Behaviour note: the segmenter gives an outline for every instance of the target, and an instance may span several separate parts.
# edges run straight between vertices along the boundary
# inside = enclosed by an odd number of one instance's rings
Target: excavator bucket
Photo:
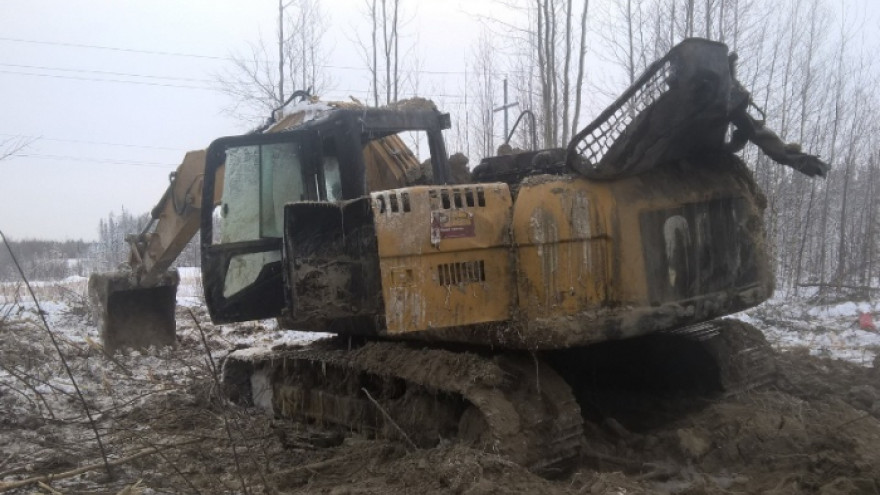
[[[148,286],[141,286],[129,271],[92,274],[89,280],[89,297],[99,329],[99,333],[106,352],[111,353],[120,348],[146,349],[151,346],[176,346],[175,321],[176,293],[179,282],[179,276],[176,270],[170,270],[161,276],[157,282]]]

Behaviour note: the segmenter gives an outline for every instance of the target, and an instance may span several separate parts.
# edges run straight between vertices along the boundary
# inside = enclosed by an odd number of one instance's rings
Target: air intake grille
[[[485,207],[486,203],[485,192],[483,187],[465,187],[461,188],[450,188],[434,189],[430,191],[430,197],[432,209],[436,210],[443,209]]]
[[[440,285],[447,286],[472,283],[485,281],[484,260],[471,261],[443,264],[437,265],[438,275],[438,281]]]
[[[378,207],[379,213],[393,212],[394,213],[411,211],[409,192],[403,192],[399,194],[396,191],[374,196]]]

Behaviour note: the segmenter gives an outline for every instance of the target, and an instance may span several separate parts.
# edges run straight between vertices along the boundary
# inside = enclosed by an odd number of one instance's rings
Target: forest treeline
[[[112,271],[128,260],[130,251],[125,239],[126,234],[140,233],[149,222],[149,213],[133,214],[123,207],[120,212],[110,212],[108,216],[98,221],[98,241],[69,240],[63,241],[28,239],[17,240],[11,239],[7,240],[26,277],[30,280],[59,280],[73,276],[86,276],[95,271]],[[21,279],[6,247],[0,247],[0,282],[9,282]],[[200,266],[200,256],[197,235],[190,242],[178,258],[175,266]]]
[[[488,77],[496,70],[509,70],[509,85],[521,107],[532,108],[537,116],[539,148],[565,146],[569,134],[585,124],[583,102],[595,102],[602,93],[614,98],[650,64],[682,40],[694,36],[725,42],[738,56],[737,77],[750,92],[757,111],[785,142],[799,143],[804,151],[822,156],[833,167],[826,180],[815,180],[776,164],[751,144],[741,153],[767,197],[766,223],[779,286],[794,295],[806,284],[827,289],[871,286],[880,276],[878,257],[878,211],[880,196],[880,140],[877,115],[880,110],[876,37],[876,25],[866,24],[866,12],[859,11],[857,2],[836,2],[828,0],[783,0],[775,3],[758,0],[537,0],[530,2],[503,2],[520,14],[504,29],[498,29],[477,52],[475,71]],[[474,101],[497,101],[497,88],[484,85],[475,89],[485,97]],[[581,65],[585,49],[602,59],[602,65]],[[478,109],[490,123],[494,114],[489,104]],[[478,127],[471,132],[484,132],[482,141],[493,138]],[[515,138],[527,143],[525,133]]]
[[[829,290],[876,285],[880,272],[878,249],[880,182],[880,144],[877,115],[880,110],[878,77],[876,25],[869,25],[857,2],[836,2],[828,0],[783,0],[775,3],[756,0],[537,0],[526,2],[504,1],[515,15],[503,23],[486,22],[490,32],[475,50],[474,69],[480,84],[473,87],[477,126],[469,129],[470,142],[481,143],[484,153],[498,144],[496,126],[492,103],[498,101],[497,84],[488,84],[495,73],[505,71],[511,92],[521,108],[531,108],[536,115],[538,148],[564,147],[569,136],[588,122],[595,113],[631,83],[651,63],[685,38],[700,37],[723,42],[737,55],[737,77],[751,93],[755,111],[785,142],[798,143],[803,151],[820,156],[833,167],[826,180],[813,179],[776,164],[750,144],[741,153],[767,197],[765,219],[779,287],[794,296],[806,285]],[[523,129],[514,135],[514,144],[525,148],[530,138]],[[595,56],[584,62],[585,51]]]

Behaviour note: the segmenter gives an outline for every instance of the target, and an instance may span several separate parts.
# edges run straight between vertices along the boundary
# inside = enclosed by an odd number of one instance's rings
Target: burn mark
[[[651,301],[658,303],[685,299],[707,293],[741,287],[759,282],[760,272],[752,246],[758,243],[757,233],[748,229],[743,219],[748,218],[747,203],[743,198],[725,198],[703,202],[687,204],[677,208],[646,211],[640,215],[644,259],[647,271],[646,276]]]

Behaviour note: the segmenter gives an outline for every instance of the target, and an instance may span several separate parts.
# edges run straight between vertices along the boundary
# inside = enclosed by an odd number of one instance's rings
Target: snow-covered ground
[[[216,367],[229,349],[246,346],[269,346],[307,343],[327,335],[278,329],[274,319],[231,325],[212,325],[205,309],[198,268],[182,268],[178,295],[177,323],[178,349],[127,350],[108,358],[103,352],[97,327],[88,307],[86,277],[73,277],[60,281],[31,283],[53,337],[69,360],[72,371],[86,398],[99,410],[112,409],[122,402],[135,407],[141,398],[172,390],[184,383],[191,383],[194,376],[209,377],[208,368],[202,334],[207,343]],[[0,398],[6,398],[0,413],[75,418],[81,414],[79,404],[75,401],[73,384],[60,366],[58,355],[34,303],[25,286],[19,283],[1,283],[0,289]],[[30,390],[35,396],[26,401],[23,394],[3,397],[4,390]]]
[[[880,331],[862,328],[860,318],[867,313],[872,320],[880,317],[880,301],[864,302],[845,301],[829,305],[810,304],[813,294],[805,294],[797,299],[778,293],[761,306],[732,316],[759,327],[777,349],[807,348],[812,355],[831,357],[869,366],[880,352]],[[94,340],[98,338],[95,325],[75,324],[69,317],[71,313],[82,313],[86,297],[87,277],[69,277],[59,282],[36,281],[31,283],[54,329],[71,342],[84,343],[87,337]],[[322,338],[323,334],[279,329],[273,319],[232,325],[217,325],[215,336],[232,347],[302,343]],[[178,306],[204,315],[204,299],[199,268],[185,267],[179,269],[181,280],[177,295]],[[34,306],[22,283],[0,283],[0,319],[6,313],[16,313],[21,317],[33,312]],[[177,318],[184,329],[193,325],[184,318]]]
[[[31,282],[49,325],[64,353],[73,357],[75,374],[82,383],[87,395],[100,410],[121,403],[136,404],[140,396],[174,389],[179,383],[192,382],[193,376],[209,376],[202,335],[208,343],[216,367],[228,351],[248,347],[267,347],[307,343],[325,337],[325,334],[279,329],[274,319],[227,325],[213,325],[205,309],[199,268],[181,268],[181,285],[177,296],[178,350],[156,349],[148,352],[128,351],[109,360],[103,356],[98,331],[87,305],[87,278],[73,277],[57,282]],[[810,354],[844,360],[868,367],[872,366],[880,352],[880,332],[865,327],[864,315],[880,316],[880,302],[844,302],[828,305],[810,304],[810,295],[797,299],[778,295],[760,306],[731,316],[752,324],[762,330],[772,345],[779,350],[806,349]],[[43,394],[40,400],[20,401],[9,412],[25,412],[72,417],[79,415],[78,406],[71,401],[73,385],[59,366],[57,356],[32,300],[22,283],[2,283],[0,287],[0,327],[3,331],[0,350],[0,388],[32,387],[32,392]],[[203,369],[194,371],[192,362],[200,363]],[[32,376],[14,376],[26,372]]]
[[[285,344],[305,343],[326,337],[326,334],[279,329],[274,319],[249,322],[234,325],[221,325],[217,327],[219,331],[219,337],[229,343],[231,347],[252,346],[271,346]],[[196,267],[177,268],[181,279],[177,294],[177,303],[179,307],[194,309],[204,307],[204,297],[200,269]]]
[[[60,281],[29,281],[36,294],[41,308],[45,313],[53,330],[70,342],[84,343],[87,338],[98,339],[97,329],[91,321],[77,323],[69,317],[73,313],[84,313],[87,300],[87,277],[72,276]],[[216,337],[233,347],[245,345],[270,345],[303,343],[326,337],[322,334],[279,329],[274,319],[231,325],[216,325]],[[185,318],[178,317],[178,323],[185,329],[193,326],[186,310],[192,310],[204,317],[204,298],[199,267],[184,267],[178,269],[181,280],[177,293],[177,303]],[[0,282],[0,319],[6,311],[18,319],[31,319],[36,317],[35,305],[23,284],[16,282]]]
[[[880,301],[862,302],[842,302],[826,305],[811,303],[814,294],[803,295],[794,299],[778,293],[773,298],[756,308],[734,315],[734,317],[760,328],[771,343],[779,350],[787,350],[795,348],[805,348],[812,355],[844,360],[866,366],[871,366],[875,358],[880,352],[880,332],[860,324],[860,320],[867,320],[880,326]]]
[[[228,351],[240,346],[306,343],[324,336],[320,334],[279,330],[273,320],[232,325],[213,325],[205,311],[198,269],[183,268],[176,315],[178,347],[122,352],[109,356],[103,351],[97,327],[88,308],[87,279],[81,276],[53,282],[30,282],[52,334],[48,333],[40,314],[23,283],[0,283],[0,446],[0,489],[5,482],[43,472],[57,472],[76,465],[81,458],[93,463],[99,459],[96,441],[77,390],[87,404],[110,458],[120,458],[160,444],[193,442],[186,434],[164,432],[163,414],[200,415],[200,426],[217,420],[217,416],[204,416],[205,411],[223,407],[216,384],[221,361]],[[93,486],[92,472],[53,485],[66,493],[65,487]],[[135,470],[120,477],[113,494],[141,476]],[[76,382],[71,380],[60,359],[56,344]],[[263,432],[232,433],[257,439]],[[219,430],[209,434],[221,439],[230,432]]]
[[[101,347],[98,331],[88,311],[86,278],[77,276],[59,282],[32,282],[45,316],[89,408],[111,458],[120,458],[159,445],[185,446],[195,441],[188,430],[173,426],[198,421],[200,440],[215,441],[218,452],[227,447],[228,428],[218,410],[230,414],[217,389],[217,368],[225,353],[239,347],[306,343],[325,335],[279,329],[273,319],[230,325],[212,325],[205,309],[199,269],[182,267],[177,303],[178,349],[152,349],[146,352],[132,351],[106,356]],[[78,464],[70,459],[86,459],[92,464],[101,458],[74,387],[62,366],[35,306],[21,283],[4,283],[0,285],[0,445],[4,446],[0,462],[11,464],[0,472],[0,483],[37,474],[60,471]],[[814,354],[871,366],[880,351],[880,336],[876,331],[859,327],[864,314],[880,315],[880,302],[843,302],[827,305],[810,304],[812,294],[796,299],[778,295],[767,303],[733,317],[752,323],[780,350],[800,348]],[[64,493],[98,485],[107,487],[99,477],[88,475],[54,483]],[[266,437],[266,426],[253,426],[254,430],[233,431],[238,446]],[[210,466],[203,469],[227,475],[210,477],[226,490],[236,483],[228,467]],[[135,466],[130,466],[110,492],[115,493],[144,475]],[[200,446],[179,451],[179,462],[195,462]],[[240,417],[237,424],[249,425],[257,419]],[[141,469],[155,469],[153,460]],[[218,459],[231,459],[225,454]]]

